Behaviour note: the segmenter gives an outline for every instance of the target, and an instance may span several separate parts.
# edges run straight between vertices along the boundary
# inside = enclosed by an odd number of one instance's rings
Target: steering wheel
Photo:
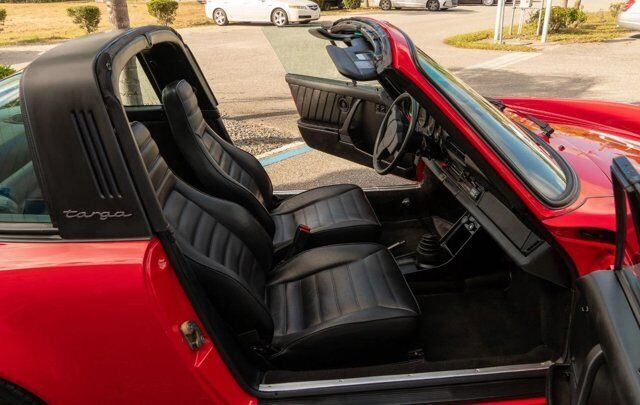
[[[373,155],[373,166],[377,173],[383,175],[390,173],[398,164],[405,153],[416,126],[419,104],[407,93],[403,93],[394,100],[383,120],[376,138]]]

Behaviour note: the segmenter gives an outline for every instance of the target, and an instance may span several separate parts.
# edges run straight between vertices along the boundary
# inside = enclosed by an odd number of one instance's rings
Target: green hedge
[[[73,18],[73,23],[79,26],[83,29],[88,33],[91,33],[96,31],[100,22],[100,9],[96,6],[76,6],[67,8],[67,15]]]
[[[609,9],[609,10],[611,14],[614,18],[618,16],[622,10],[626,3],[624,2],[617,2],[610,4]]]
[[[549,27],[549,32],[556,33],[567,28],[576,28],[586,21],[587,18],[585,13],[580,8],[574,7],[567,7],[553,6],[551,10],[551,15]],[[529,24],[537,23],[539,16],[539,9],[530,16],[528,22]]]
[[[167,26],[173,23],[176,17],[177,10],[179,6],[178,2],[174,0],[150,0],[147,4],[147,9],[150,15],[156,18],[160,24],[167,25]]]
[[[356,9],[360,7],[361,5],[361,0],[343,0],[343,3],[346,8],[351,9]]]
[[[0,79],[1,79],[15,73],[15,70],[8,66],[0,64]]]

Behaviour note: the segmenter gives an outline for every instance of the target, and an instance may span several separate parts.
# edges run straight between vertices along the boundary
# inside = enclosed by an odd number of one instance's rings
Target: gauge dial
[[[419,110],[418,118],[418,122],[417,122],[420,127],[425,128],[427,123],[427,115],[426,110],[422,109]]]
[[[443,128],[439,127],[435,130],[434,136],[433,134],[434,140],[437,144],[439,142],[441,137],[442,129]]]
[[[434,131],[435,125],[435,120],[432,115],[431,117],[430,115],[428,122],[428,124],[426,128],[426,131],[428,135],[432,135]]]

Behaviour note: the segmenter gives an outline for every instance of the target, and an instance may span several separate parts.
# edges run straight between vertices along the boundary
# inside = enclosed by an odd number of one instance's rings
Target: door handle
[[[353,144],[350,134],[350,126],[356,112],[362,101],[361,99],[356,99],[351,106],[345,120],[340,128],[338,132],[339,136],[339,141],[344,143]]]

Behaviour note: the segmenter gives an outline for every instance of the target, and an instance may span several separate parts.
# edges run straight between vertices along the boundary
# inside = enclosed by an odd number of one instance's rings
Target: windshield
[[[432,80],[441,91],[489,141],[501,154],[522,179],[547,201],[556,202],[562,199],[567,189],[567,178],[559,163],[542,147],[520,127],[510,120],[499,110],[483,97],[439,65],[422,51],[417,49],[417,59],[420,67],[428,79]]]

